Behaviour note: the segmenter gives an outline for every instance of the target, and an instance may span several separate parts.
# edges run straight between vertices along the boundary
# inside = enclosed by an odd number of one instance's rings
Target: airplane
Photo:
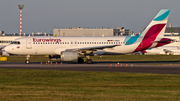
[[[143,52],[147,54],[156,54],[169,55],[180,55],[180,46],[163,46],[159,47],[150,49],[148,49],[144,51]]]
[[[8,55],[8,53],[2,50],[5,46],[4,45],[0,45],[0,56],[3,55],[9,56]]]
[[[26,59],[25,63],[28,64],[30,63],[29,59],[31,54],[32,55],[59,55],[61,61],[76,61],[79,63],[84,63],[83,57],[87,57],[86,63],[89,64],[93,63],[91,58],[90,60],[90,56],[93,56],[98,54],[105,55],[111,55],[124,54],[129,53],[136,52],[148,49],[165,45],[171,43],[172,40],[168,38],[162,38],[164,37],[164,33],[168,19],[170,10],[168,9],[163,9],[159,11],[159,12],[142,33],[136,36],[126,36],[98,37],[64,37],[54,36],[47,37],[49,36],[43,36],[35,37],[35,36],[19,38],[15,40],[9,45],[8,45],[3,49],[7,52],[13,54],[22,55],[26,55]]]
[[[3,47],[4,49],[4,46],[2,45],[0,45],[0,55],[2,55],[2,51],[1,51]]]
[[[4,45],[0,45],[0,50],[4,48],[5,46]]]
[[[9,54],[2,49],[6,46],[0,45],[0,56],[9,56],[11,54]]]

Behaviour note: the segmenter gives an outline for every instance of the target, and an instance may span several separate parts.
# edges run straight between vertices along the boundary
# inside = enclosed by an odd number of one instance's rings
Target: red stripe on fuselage
[[[164,27],[166,24],[159,24],[152,26],[145,35],[142,41],[139,45],[134,51],[135,52],[148,49],[152,44],[153,42]]]

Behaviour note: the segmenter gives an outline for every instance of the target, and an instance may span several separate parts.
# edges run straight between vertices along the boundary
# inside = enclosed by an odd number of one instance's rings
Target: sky
[[[152,21],[152,20],[161,9],[170,9],[170,14],[167,27],[171,23],[173,27],[180,27],[180,0],[0,0],[0,31],[4,31],[6,33],[19,33],[20,12],[17,4],[23,4],[24,6],[22,13],[22,33],[30,33],[35,32],[33,33],[42,32],[53,33],[53,29],[56,28],[77,27],[82,27],[86,28],[87,27],[92,28],[99,27],[97,28],[104,27],[112,28],[119,27],[123,27],[123,15],[124,13],[125,29],[131,29],[133,32],[138,33]]]

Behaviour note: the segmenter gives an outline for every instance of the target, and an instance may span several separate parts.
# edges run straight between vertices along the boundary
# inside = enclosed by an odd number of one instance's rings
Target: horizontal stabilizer
[[[154,41],[154,43],[165,43],[171,41],[175,41],[171,39],[172,40],[164,40],[158,41]]]

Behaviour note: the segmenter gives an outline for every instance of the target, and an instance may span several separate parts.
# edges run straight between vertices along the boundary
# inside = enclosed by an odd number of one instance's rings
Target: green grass
[[[99,56],[93,56],[90,58],[94,61],[133,61],[131,62],[136,61],[158,61],[156,62],[161,61],[159,62],[166,61],[180,61],[180,56],[178,55],[102,55],[101,57]],[[31,56],[30,59],[31,62],[45,62],[49,61],[49,58],[44,56]],[[13,62],[24,62],[26,60],[26,56],[9,56],[8,59],[8,61]],[[85,59],[86,61],[86,58]]]
[[[103,101],[120,101],[118,100],[125,101],[142,101],[146,100],[151,101],[155,101],[159,100],[164,101],[176,101],[180,100],[180,75],[161,74],[137,73],[125,73],[117,72],[119,73],[113,72],[115,73],[109,72],[91,72],[69,71],[45,70],[32,70],[10,69],[0,69],[0,97],[1,101],[6,101],[10,100],[17,101],[33,101],[31,100],[38,101],[50,101],[48,100],[55,101]],[[180,57],[174,55],[170,56],[164,55],[122,55],[104,56],[101,57],[97,56],[91,57],[93,61],[137,61],[135,62],[142,61],[146,62],[149,61],[180,61]],[[49,61],[48,57],[42,56],[32,56],[30,59],[31,62],[45,62]],[[25,56],[10,56],[7,61],[16,62],[24,62],[26,58]]]
[[[105,72],[91,72],[69,71],[45,70],[32,70],[10,69],[0,69],[0,95],[1,101],[6,101],[10,100],[17,101],[23,100],[32,101],[32,100],[37,101],[50,101],[48,100],[54,101],[58,100],[59,101],[114,101],[143,101],[145,100],[150,101],[155,101],[159,100],[166,101],[176,101],[180,100],[180,75],[160,74],[137,73]]]

